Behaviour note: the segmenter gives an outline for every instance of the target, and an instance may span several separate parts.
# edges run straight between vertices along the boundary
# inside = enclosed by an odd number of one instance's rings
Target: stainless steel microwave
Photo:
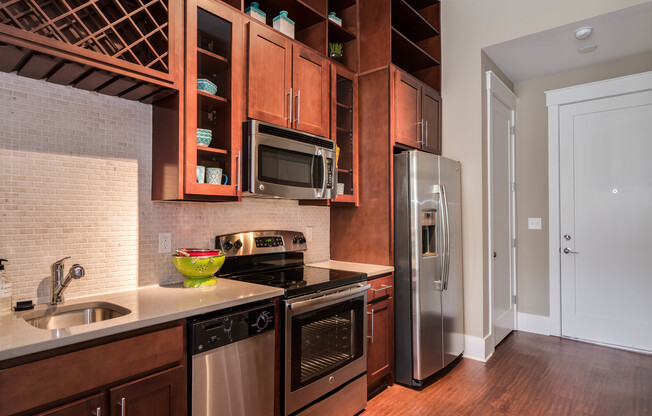
[[[276,197],[290,199],[330,199],[335,195],[337,176],[335,171],[336,153],[335,142],[320,136],[314,135],[256,120],[251,120],[246,123],[244,142],[244,148],[246,157],[243,172],[245,188],[243,196]]]

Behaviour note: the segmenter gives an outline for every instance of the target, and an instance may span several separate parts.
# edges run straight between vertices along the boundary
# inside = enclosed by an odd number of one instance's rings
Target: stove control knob
[[[306,243],[306,241],[305,237],[301,236],[298,237],[298,241],[301,245],[302,244]]]
[[[226,241],[228,242],[225,242],[223,246],[226,251],[232,250],[230,249],[234,246],[233,245],[230,241]]]
[[[298,244],[299,242],[299,238],[298,236],[294,236],[292,240],[293,244]]]
[[[237,240],[233,245],[236,249],[240,249],[242,246],[243,245],[241,241],[239,240]]]
[[[270,320],[267,314],[263,313],[258,316],[255,325],[259,330],[261,330],[265,329],[268,325]]]

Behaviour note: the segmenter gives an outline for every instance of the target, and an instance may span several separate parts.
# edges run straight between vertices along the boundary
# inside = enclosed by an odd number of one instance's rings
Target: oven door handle
[[[314,297],[306,300],[286,301],[288,308],[294,311],[338,300],[343,300],[346,298],[353,298],[357,296],[361,293],[365,293],[372,286],[369,284],[362,285],[360,284],[353,288],[323,295]]]

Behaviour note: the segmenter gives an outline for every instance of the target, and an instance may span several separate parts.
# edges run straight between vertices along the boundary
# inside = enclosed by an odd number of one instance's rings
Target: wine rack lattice
[[[168,0],[0,0],[0,23],[63,42],[159,71],[168,73]]]

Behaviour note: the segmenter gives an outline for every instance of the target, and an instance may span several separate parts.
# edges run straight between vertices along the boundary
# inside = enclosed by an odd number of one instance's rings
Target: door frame
[[[491,71],[486,71],[487,124],[487,203],[489,224],[488,229],[488,259],[489,303],[490,341],[488,346],[491,350],[486,352],[487,356],[494,352],[495,344],[494,313],[494,281],[492,261],[494,250],[492,240],[494,232],[492,201],[493,182],[492,173],[493,162],[492,157],[492,132],[491,101],[494,96],[512,109],[512,126],[515,126],[515,117],[517,96]],[[514,241],[516,237],[516,206],[515,189],[511,188],[509,204],[510,208],[509,219],[511,237]],[[509,151],[509,172],[511,182],[516,184],[515,171],[515,135],[513,131],[510,136]],[[510,253],[510,278],[512,282],[513,291],[512,296],[516,295],[517,291],[516,260],[516,248],[513,244]],[[518,329],[518,316],[517,303],[514,303],[514,330]]]
[[[546,91],[546,104],[548,108],[548,153],[549,225],[549,269],[550,335],[562,336],[561,315],[561,251],[560,208],[560,165],[559,161],[561,137],[559,127],[560,107],[569,104],[652,90],[652,71],[559,89]]]

